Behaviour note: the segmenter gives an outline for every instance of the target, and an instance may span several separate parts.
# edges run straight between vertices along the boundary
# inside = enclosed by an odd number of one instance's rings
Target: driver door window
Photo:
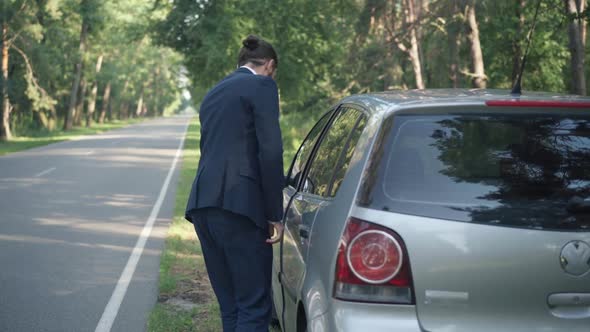
[[[313,150],[315,144],[332,115],[335,112],[332,110],[324,115],[316,124],[305,139],[301,145],[292,163],[287,179],[287,185],[297,188],[301,176],[307,162]]]
[[[323,138],[318,147],[308,171],[302,191],[324,197],[334,196],[336,190],[331,190],[331,185],[337,179],[337,186],[335,188],[340,185],[341,177],[343,177],[348,164],[346,164],[342,171],[335,173],[338,164],[343,164],[348,161],[343,159],[349,159],[352,155],[353,150],[360,135],[350,135],[364,117],[360,111],[352,108],[341,108]],[[343,151],[346,151],[345,158],[341,158]],[[353,145],[349,145],[351,140],[349,137],[354,139]],[[349,151],[348,145],[352,147],[352,151]],[[338,175],[338,179],[334,178],[334,175]],[[364,121],[362,125],[364,128]]]

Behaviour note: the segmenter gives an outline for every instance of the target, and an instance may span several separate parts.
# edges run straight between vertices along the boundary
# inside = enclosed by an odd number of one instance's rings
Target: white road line
[[[114,322],[119,310],[121,304],[123,300],[147,241],[151,233],[154,224],[164,200],[175,168],[182,151],[187,131],[190,121],[185,128],[184,133],[177,150],[176,154],[160,192],[156,202],[136,244],[118,281],[116,286],[96,328],[94,332],[109,332]]]
[[[40,177],[48,174],[54,171],[55,169],[56,171],[56,167],[52,167],[52,168],[47,169],[35,175],[35,177]]]
[[[94,153],[94,151],[89,151],[83,154],[86,156],[88,156]]]

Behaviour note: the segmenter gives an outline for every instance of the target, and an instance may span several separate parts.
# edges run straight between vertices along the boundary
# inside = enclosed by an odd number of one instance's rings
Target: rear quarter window
[[[573,113],[566,110],[533,112],[490,114],[467,112],[463,114],[438,115],[432,114],[391,116],[384,121],[365,174],[358,203],[362,206],[388,211],[456,221],[538,229],[590,231],[590,116],[588,111]]]

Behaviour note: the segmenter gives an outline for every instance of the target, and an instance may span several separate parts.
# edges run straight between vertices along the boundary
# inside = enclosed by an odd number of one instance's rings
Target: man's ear
[[[270,76],[274,78],[274,76],[276,69],[276,63],[274,59],[270,59],[265,65],[265,69],[269,75]]]
[[[274,59],[270,59],[270,60],[266,62],[265,67],[265,68],[268,72],[272,72],[275,66],[275,61]]]

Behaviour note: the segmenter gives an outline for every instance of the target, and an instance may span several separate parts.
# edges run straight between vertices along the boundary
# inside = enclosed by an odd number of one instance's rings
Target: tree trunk
[[[103,53],[98,58],[95,70],[96,76],[91,89],[90,97],[88,102],[88,106],[86,120],[86,127],[91,127],[94,113],[95,112],[97,95],[98,93],[98,74],[100,73],[103,59]]]
[[[82,115],[84,112],[84,107],[86,99],[86,94],[88,85],[86,80],[84,78],[81,80],[80,87],[80,92],[77,100],[77,104],[75,109],[74,124],[76,126],[81,126],[82,120]]]
[[[154,79],[152,83],[153,91],[153,96],[152,101],[153,107],[153,117],[156,117],[160,115],[160,113],[163,113],[163,110],[160,110],[159,99],[160,92],[160,88],[159,86],[161,69],[158,65],[155,70]]]
[[[586,44],[587,28],[587,23],[588,17],[585,18],[587,19],[582,19],[578,21],[580,23],[579,27],[580,31],[582,46],[585,51]],[[577,0],[578,8],[578,13],[582,13],[586,10],[587,6],[586,0]]]
[[[517,32],[515,40],[513,40],[513,66],[511,78],[513,87],[520,71],[522,55],[522,50],[521,46],[522,36],[524,36],[525,23],[525,19],[524,10],[526,6],[526,0],[516,0],[515,12],[518,22],[516,29]]]
[[[412,65],[415,76],[416,86],[417,89],[424,89],[425,87],[423,79],[422,70],[422,66],[420,58],[419,45],[417,34],[417,19],[415,13],[415,0],[406,0],[407,10],[407,23],[409,27],[410,31],[410,49],[408,50],[408,54]]]
[[[130,107],[128,102],[123,102],[120,106],[118,111],[118,115],[117,117],[119,120],[128,119],[129,115],[129,107]]]
[[[8,33],[8,27],[7,23],[2,23],[2,39],[1,62],[2,79],[1,82],[1,108],[0,137],[0,141],[7,141],[11,139],[12,135],[10,127],[10,113],[11,109],[8,92],[8,58],[9,54]]]
[[[423,85],[425,86],[425,81],[430,81],[431,74],[426,66],[424,65],[425,61],[424,48],[422,42],[424,39],[424,33],[426,25],[421,23],[423,16],[429,12],[428,8],[431,0],[413,0],[417,3],[414,4],[415,11],[414,12],[416,24],[415,23],[416,29],[415,29],[417,37],[417,46],[420,63],[421,73]]]
[[[456,18],[459,12],[459,7],[458,0],[452,0],[452,4],[450,5],[448,19],[449,24],[447,30],[448,41],[449,51],[449,77],[452,88],[459,88],[459,53],[460,47],[459,30],[459,25]]]
[[[583,38],[585,34],[582,33],[583,26],[582,19],[575,19],[569,23],[568,31],[569,37],[569,46],[572,72],[571,91],[573,93],[581,95],[586,95],[586,86],[584,68],[585,54]],[[585,0],[564,0],[567,14],[577,14],[584,10]]]
[[[52,131],[59,125],[58,122],[58,118],[57,111],[55,107],[52,107],[49,112],[50,112],[49,125],[49,130]]]
[[[129,78],[127,78],[124,83],[120,93],[119,98],[118,106],[115,113],[116,113],[116,119],[122,120],[123,119],[127,119],[129,116],[129,101],[125,98],[128,87],[130,83],[130,82]]]
[[[63,129],[67,131],[71,129],[73,124],[75,109],[76,109],[78,92],[82,75],[83,61],[83,57],[85,52],[86,46],[86,40],[88,29],[88,23],[85,21],[83,21],[81,29],[80,38],[79,53],[77,62],[74,67],[74,79],[72,83],[72,87],[71,91],[70,96],[69,106],[67,111]]]
[[[110,80],[106,86],[104,92],[102,100],[102,105],[100,114],[98,119],[98,123],[104,123],[105,118],[108,106],[110,102],[111,84]]]
[[[144,106],[143,102],[144,96],[143,89],[142,87],[141,93],[139,98],[138,103],[135,114],[135,117],[139,117],[140,116]]]
[[[107,117],[108,121],[111,122],[113,121],[113,111],[112,113],[113,104],[111,103],[108,104]]]
[[[468,39],[470,43],[470,52],[472,63],[472,73],[473,77],[472,84],[474,88],[486,88],[486,80],[483,57],[481,47],[479,36],[479,30],[476,17],[475,4],[475,0],[468,0],[466,6],[466,14],[469,28]]]

